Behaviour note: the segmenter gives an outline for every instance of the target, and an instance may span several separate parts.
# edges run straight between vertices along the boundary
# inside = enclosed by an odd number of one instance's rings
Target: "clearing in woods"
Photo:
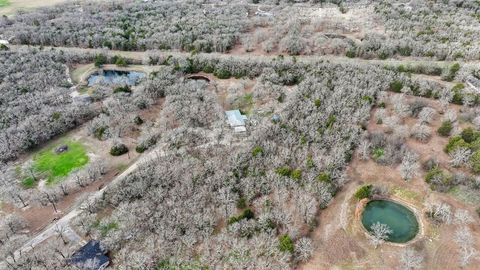
[[[0,7],[4,7],[10,4],[10,1],[8,0],[0,0]]]
[[[66,2],[68,1],[64,0],[10,0],[0,0],[0,15],[12,15],[19,11],[24,10],[31,10],[37,8],[46,6],[50,6],[61,3]]]
[[[68,146],[68,150],[62,153],[55,153],[55,148],[61,145],[56,145],[43,150],[34,157],[34,166],[35,170],[45,175],[47,179],[47,184],[52,184],[62,179],[75,169],[83,166],[88,163],[89,159],[86,153],[85,147],[81,143],[73,141],[64,142],[64,145]]]

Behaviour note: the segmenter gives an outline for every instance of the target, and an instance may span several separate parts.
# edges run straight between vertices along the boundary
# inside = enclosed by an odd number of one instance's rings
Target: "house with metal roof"
[[[95,240],[91,240],[72,255],[70,259],[70,262],[78,267],[83,270],[104,270],[109,265],[110,261],[109,257],[105,255],[108,253],[102,246],[100,242]]]
[[[246,125],[245,121],[247,120],[247,116],[240,114],[242,113],[238,110],[232,110],[224,112],[226,113],[226,115],[228,124],[233,128],[236,133],[245,132],[246,132]]]

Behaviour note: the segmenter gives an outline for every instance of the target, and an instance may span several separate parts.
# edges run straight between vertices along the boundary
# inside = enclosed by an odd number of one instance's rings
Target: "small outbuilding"
[[[73,264],[79,267],[79,269],[86,270],[104,270],[110,263],[110,258],[106,255],[107,251],[103,248],[100,242],[95,240],[91,240],[86,244],[78,250],[71,256],[70,261]]]
[[[226,111],[226,115],[228,124],[232,127],[235,133],[239,133],[246,132],[246,125],[245,121],[247,120],[247,116],[246,115],[242,115],[240,111],[238,110],[229,110],[231,111]]]

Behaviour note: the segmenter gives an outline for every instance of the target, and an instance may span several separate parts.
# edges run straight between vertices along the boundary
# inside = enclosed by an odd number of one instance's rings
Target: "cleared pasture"
[[[41,7],[50,6],[66,2],[69,2],[66,0],[40,0],[42,1],[36,0],[0,0],[0,15],[9,15],[7,16],[14,15],[16,12],[21,11],[26,11]]]

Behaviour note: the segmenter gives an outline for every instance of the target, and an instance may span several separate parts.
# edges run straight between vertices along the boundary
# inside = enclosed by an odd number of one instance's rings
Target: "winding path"
[[[83,204],[81,204],[55,222],[50,225],[42,232],[38,234],[27,242],[20,248],[14,252],[14,258],[20,258],[21,254],[30,251],[43,242],[51,237],[59,235],[60,232],[73,243],[82,244],[86,242],[70,227],[69,223],[83,211],[82,208]],[[107,185],[89,196],[85,201],[101,198],[109,186],[119,182],[131,173],[138,169],[138,167],[142,164],[158,158],[164,157],[172,153],[163,151],[163,144],[138,159],[129,167],[114,179]],[[217,145],[229,146],[241,144],[243,142],[236,143],[232,143],[226,139],[222,141],[214,141],[194,147],[194,148],[199,149],[206,148]],[[0,264],[0,269],[7,269],[7,263],[3,260]],[[5,259],[9,262],[13,261],[11,257]]]

